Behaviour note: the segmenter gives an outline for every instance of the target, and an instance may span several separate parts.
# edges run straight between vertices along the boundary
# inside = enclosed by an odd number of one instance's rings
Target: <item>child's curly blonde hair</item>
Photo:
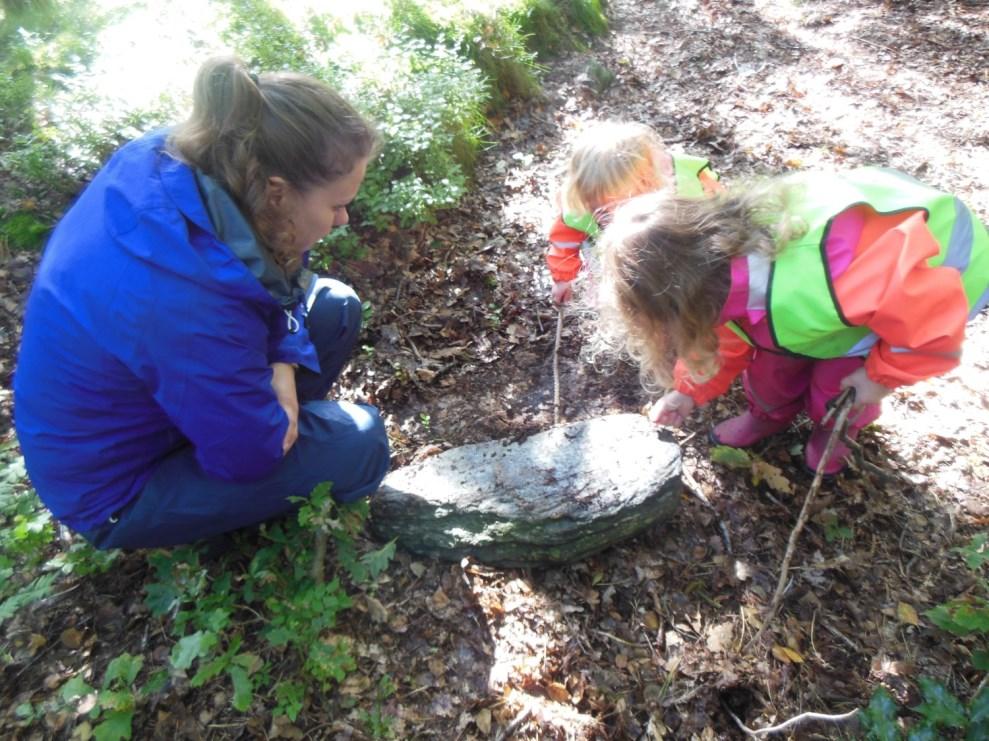
[[[584,131],[573,147],[560,194],[562,210],[572,213],[590,213],[613,200],[627,198],[664,187],[667,183],[662,168],[661,156],[665,154],[665,146],[657,133],[645,124],[617,121],[606,121],[593,124]]]
[[[670,388],[676,359],[681,358],[697,381],[708,378],[718,370],[718,342],[715,330],[730,287],[730,261],[735,256],[757,254],[773,257],[784,243],[800,235],[805,227],[790,220],[787,207],[796,187],[785,181],[766,181],[742,186],[709,199],[682,198],[667,192],[642,195],[619,207],[612,222],[600,239],[605,265],[596,310],[598,319],[591,353],[624,356],[638,363],[644,385],[649,389]]]

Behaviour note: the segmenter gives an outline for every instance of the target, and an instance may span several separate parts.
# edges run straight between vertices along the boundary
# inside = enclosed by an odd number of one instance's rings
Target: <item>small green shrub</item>
[[[605,3],[601,0],[558,0],[562,5],[566,14],[572,21],[575,26],[592,36],[602,35],[608,31],[608,21],[604,9]]]
[[[247,63],[261,71],[288,70],[313,74],[320,74],[309,37],[299,31],[283,13],[265,0],[224,0],[230,9],[229,24],[223,35],[224,40],[233,46]],[[310,26],[326,32],[330,27]]]
[[[905,737],[897,717],[897,705],[884,687],[877,689],[868,706],[860,715],[860,722],[866,738],[872,741],[900,741],[905,738],[909,741],[933,741],[947,737],[952,729],[964,734],[965,740],[974,741],[989,738],[989,688],[983,688],[966,706],[940,683],[927,677],[920,677],[918,681],[922,697],[922,703],[912,709],[920,718],[908,728]]]
[[[989,687],[984,687],[965,705],[942,684],[929,677],[921,676],[918,682],[924,702],[912,709],[920,718],[910,729],[907,736],[908,741],[943,738],[949,729],[956,729],[972,741],[989,738]],[[924,613],[938,627],[959,637],[977,637],[983,640],[989,633],[989,601],[985,597],[989,592],[989,584],[982,575],[982,568],[989,560],[989,533],[980,533],[972,538],[966,545],[953,550],[961,555],[969,569],[975,574],[978,594],[970,594],[950,600]],[[862,715],[862,724],[868,738],[883,741],[896,741],[903,738],[897,720],[897,707],[885,689],[879,687]],[[989,670],[989,653],[983,648],[972,652],[973,667],[983,672]]]
[[[35,214],[26,212],[17,212],[9,216],[0,218],[0,242],[9,245],[14,248],[23,250],[39,248],[50,228],[49,224],[39,220]]]
[[[363,70],[367,77],[361,78],[359,68],[350,78],[348,91],[377,123],[384,138],[384,149],[369,171],[353,207],[360,221],[379,229],[395,223],[402,227],[433,220],[437,211],[456,204],[466,190],[467,178],[464,159],[479,147],[484,131],[484,83],[477,69],[444,44],[430,44],[419,39],[397,38],[382,52],[374,70]]]
[[[522,29],[519,17],[509,10],[497,8],[490,12],[445,9],[442,14],[434,7],[420,5],[414,0],[397,0],[392,3],[389,21],[393,33],[433,44],[444,43],[455,49],[458,54],[470,60],[484,76],[487,86],[487,108],[495,110],[502,108],[509,100],[533,98],[541,89],[536,77],[535,53],[528,48],[526,35]]]
[[[28,481],[23,459],[18,452],[14,440],[0,448],[0,623],[16,614],[20,610],[51,595],[58,578],[69,574],[80,576],[106,571],[117,556],[117,552],[98,552],[84,541],[78,540],[65,550],[55,548],[55,524],[50,514],[38,498]]]
[[[953,550],[962,556],[967,566],[975,575],[977,586],[976,591],[948,601],[924,613],[935,625],[948,632],[960,637],[976,636],[982,639],[983,648],[972,652],[973,666],[981,671],[989,671],[989,652],[985,647],[985,640],[989,633],[989,583],[983,576],[983,567],[989,560],[989,533],[980,533],[970,539],[969,543]]]
[[[297,518],[262,526],[262,544],[241,573],[225,569],[215,576],[200,561],[199,551],[193,547],[154,552],[147,556],[156,578],[146,586],[145,602],[152,614],[168,621],[175,642],[170,653],[169,672],[190,677],[189,685],[198,688],[218,680],[231,686],[231,706],[239,712],[247,712],[259,694],[271,695],[277,713],[295,719],[305,705],[307,687],[325,691],[344,680],[357,666],[347,641],[332,634],[340,614],[352,605],[351,590],[371,590],[394,554],[394,544],[361,553],[356,540],[368,514],[367,502],[340,507],[331,499],[329,484],[319,486],[301,504]],[[301,668],[298,678],[274,681],[268,661],[245,647],[246,637],[239,616],[246,611],[253,618],[261,617],[264,626],[259,635],[268,655],[284,655],[289,662]],[[324,583],[312,578],[314,543],[321,531],[335,543],[335,557],[344,574]]]
[[[41,574],[54,534],[54,525],[50,515],[37,498],[28,482],[23,459],[17,452],[12,442],[0,451],[0,622],[12,616],[23,607],[49,595],[58,575],[52,572]]]
[[[95,703],[88,713],[89,719],[101,721],[93,729],[93,736],[99,741],[114,741],[131,738],[133,718],[140,694],[135,687],[135,681],[143,666],[144,657],[122,652],[108,664],[101,687],[97,689],[91,686],[81,677],[75,676],[63,685],[60,696],[66,705],[79,705],[86,696],[95,695]]]

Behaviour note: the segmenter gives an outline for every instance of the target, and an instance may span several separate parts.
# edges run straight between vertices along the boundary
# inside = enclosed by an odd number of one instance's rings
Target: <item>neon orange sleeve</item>
[[[869,213],[854,259],[834,284],[835,294],[846,318],[851,324],[866,326],[880,338],[866,359],[865,368],[871,380],[891,388],[909,384],[944,373],[958,364],[968,311],[968,305],[959,273],[950,267],[928,267],[927,260],[939,253],[939,247],[919,211],[887,228],[875,228],[889,223],[890,218]]]
[[[561,217],[555,221],[550,230],[549,235],[550,246],[546,258],[554,282],[560,282],[573,280],[579,272],[583,263],[579,248],[589,238],[586,233],[566,225]]]
[[[710,170],[705,169],[698,172],[698,179],[701,183],[704,193],[709,196],[726,191],[725,187]]]
[[[719,341],[718,351],[720,366],[716,374],[707,381],[697,382],[692,379],[690,372],[682,360],[678,360],[674,370],[674,389],[691,397],[698,406],[702,405],[726,392],[736,377],[748,366],[754,349],[727,327],[723,325],[716,329]]]

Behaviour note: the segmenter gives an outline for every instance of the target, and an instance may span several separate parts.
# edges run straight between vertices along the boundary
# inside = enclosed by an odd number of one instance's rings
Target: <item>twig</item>
[[[720,518],[716,509],[707,497],[698,483],[686,469],[681,469],[681,479],[686,489],[706,507],[714,514],[717,521],[721,538],[728,554],[732,556],[733,552],[729,532],[723,521]]]
[[[777,725],[762,729],[753,730],[745,726],[742,722],[726,705],[724,708],[733,719],[741,730],[749,736],[755,738],[781,732],[807,721],[822,721],[836,723],[844,723],[854,718],[859,712],[858,708],[843,714],[833,715],[811,712],[803,713]]]
[[[315,584],[320,585],[324,583],[325,579],[325,565],[327,546],[327,533],[325,529],[320,527],[315,534],[314,551],[312,570],[312,577]]]
[[[563,321],[563,305],[557,306],[557,324],[553,357],[553,370],[554,392],[553,403],[554,427],[560,424],[560,392],[559,369],[559,354],[561,342]]]
[[[917,485],[901,472],[894,470],[887,470],[867,460],[861,444],[847,435],[847,431],[842,431],[841,442],[850,448],[857,465],[867,472],[876,476],[884,483],[888,484],[899,483],[909,488],[913,488]]]
[[[972,697],[977,697],[989,682],[989,674],[985,674],[976,689],[972,695]]]
[[[862,653],[863,649],[854,641],[822,618],[820,623],[826,630],[846,644],[849,648],[858,653]]]
[[[797,540],[808,518],[810,505],[821,485],[824,469],[838,440],[839,436],[843,434],[849,412],[854,401],[854,393],[852,389],[846,389],[838,396],[835,404],[820,424],[825,424],[836,411],[836,419],[823,454],[818,464],[813,481],[806,496],[796,524],[790,535],[786,551],[781,565],[778,583],[765,618],[761,627],[745,647],[746,651],[757,643],[758,639],[765,633],[775,616],[785,591],[790,563],[794,554]]]
[[[860,42],[891,53],[895,53],[895,50],[889,47],[858,36],[851,36],[851,38],[855,40]]]
[[[605,631],[597,629],[592,629],[592,632],[608,638],[618,643],[632,647],[638,647],[642,645],[641,643],[628,641]]]
[[[708,686],[701,684],[677,696],[664,699],[661,704],[665,707],[673,706],[684,703],[694,698],[702,691],[710,688]]]
[[[496,738],[496,741],[504,741],[512,736],[531,715],[532,711],[531,706],[526,706],[505,728],[501,730]]]

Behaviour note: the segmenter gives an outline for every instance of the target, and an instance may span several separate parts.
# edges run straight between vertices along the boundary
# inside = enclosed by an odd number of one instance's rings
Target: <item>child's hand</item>
[[[552,299],[555,304],[560,305],[567,303],[572,297],[572,289],[573,281],[560,281],[554,283],[552,290]]]
[[[866,405],[877,404],[887,395],[894,390],[874,381],[868,377],[864,367],[860,367],[841,380],[840,385],[842,389],[850,387],[855,390],[855,397],[852,408],[855,409]]]
[[[679,391],[671,391],[653,405],[648,415],[653,424],[679,427],[683,424],[696,405],[691,397]]]

